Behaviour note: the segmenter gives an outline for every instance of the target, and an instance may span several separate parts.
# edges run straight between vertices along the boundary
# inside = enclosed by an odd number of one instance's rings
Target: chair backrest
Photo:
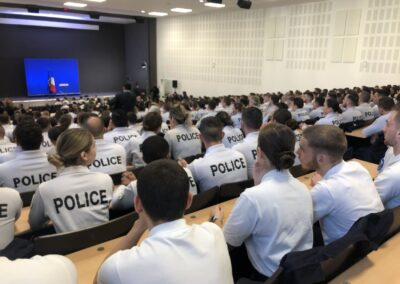
[[[130,230],[138,216],[136,212],[131,213],[108,222],[97,226],[78,231],[42,236],[38,237],[34,239],[35,250],[36,254],[42,255],[51,254],[60,254],[64,255],[116,238],[125,234]]]
[[[393,222],[387,233],[385,237],[385,241],[392,237],[393,236],[397,233],[400,232],[400,206],[396,207],[397,208],[392,209],[393,215]]]
[[[121,182],[122,173],[117,173],[115,174],[110,174],[110,176],[112,179],[114,185],[118,185],[122,183]]]
[[[278,268],[273,274],[270,278],[265,281],[264,284],[278,284],[283,282],[282,275],[283,277],[283,269],[282,267],[278,267]]]
[[[202,209],[219,203],[219,188],[220,187],[216,186],[204,192],[198,194],[193,197],[193,200],[190,208],[188,208],[185,212],[185,214],[189,214],[191,213]]]
[[[323,272],[325,276],[325,281],[329,281],[331,280],[344,271],[356,262],[361,258],[355,245],[350,245],[333,258],[330,258],[326,260],[321,262],[321,267]]]
[[[23,203],[23,207],[27,207],[31,205],[31,203],[33,196],[35,192],[36,191],[27,191],[29,192],[24,192],[20,193],[20,197],[21,197]]]
[[[196,159],[201,158],[204,156],[204,153],[202,153],[200,154],[194,155],[183,158],[188,164],[189,164]]]
[[[236,198],[246,189],[251,187],[254,186],[254,180],[244,180],[246,181],[242,181],[233,183],[224,184],[220,186],[220,194],[219,198],[221,202],[235,198]]]
[[[296,178],[310,173],[312,172],[312,170],[308,170],[304,169],[301,165],[298,165],[291,167],[289,170],[292,175]]]

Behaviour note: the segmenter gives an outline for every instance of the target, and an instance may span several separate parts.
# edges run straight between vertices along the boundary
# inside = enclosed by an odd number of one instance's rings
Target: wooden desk
[[[367,138],[362,132],[364,128],[367,128],[365,127],[361,128],[355,130],[351,132],[346,132],[345,135],[348,136],[354,137],[357,138],[363,138],[361,139]]]
[[[26,207],[22,208],[20,217],[19,218],[16,222],[15,225],[15,235],[17,235],[25,232],[30,230],[30,226],[28,221],[30,209],[30,207]]]
[[[346,283],[357,284],[371,284],[382,283],[389,284],[400,283],[399,267],[400,245],[400,234],[397,234],[381,246],[377,251],[373,251],[360,261],[348,269],[329,283],[340,284]]]
[[[96,273],[102,262],[105,258],[121,239],[122,238],[118,238],[101,244],[93,246],[83,250],[67,255],[67,256],[75,265],[78,271],[78,279],[80,284],[92,283]],[[214,206],[206,208],[184,216],[188,224],[198,224],[207,221],[211,210]],[[223,207],[225,219],[229,216],[236,201],[236,198],[219,204]],[[147,236],[147,232],[143,235],[142,240]]]

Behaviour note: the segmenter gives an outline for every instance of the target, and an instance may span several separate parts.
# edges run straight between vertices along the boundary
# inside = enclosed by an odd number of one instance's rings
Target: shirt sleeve
[[[368,137],[373,135],[382,131],[385,125],[386,121],[385,117],[381,116],[382,117],[377,118],[371,125],[367,127],[362,131],[364,135]]]
[[[334,204],[333,199],[329,191],[329,189],[320,182],[319,181],[311,190],[311,194],[313,202],[314,219],[314,223],[315,222],[323,218],[328,215],[332,212],[334,208]]]
[[[32,230],[38,229],[44,225],[48,220],[48,219],[45,213],[45,208],[43,200],[41,196],[40,191],[38,188],[33,197],[29,214],[29,223]]]
[[[111,205],[111,208],[117,210],[122,210],[129,209],[134,207],[134,198],[136,194],[137,189],[136,188],[137,181],[132,181],[128,186],[120,185],[113,193]]]
[[[400,181],[399,176],[399,174],[389,168],[389,169],[384,170],[381,174],[378,175],[374,182],[378,192],[383,204],[386,206],[387,203],[392,199],[398,195],[400,190],[397,189]]]
[[[241,195],[237,201],[223,229],[226,242],[231,245],[237,247],[241,245],[253,232],[257,222],[257,214],[253,211],[255,210],[254,206],[251,202],[245,195]]]
[[[112,283],[114,284],[121,283],[116,265],[117,261],[118,262],[117,258],[119,253],[118,251],[117,253],[111,256],[107,259],[105,261],[100,267],[97,277],[97,284],[107,284]]]

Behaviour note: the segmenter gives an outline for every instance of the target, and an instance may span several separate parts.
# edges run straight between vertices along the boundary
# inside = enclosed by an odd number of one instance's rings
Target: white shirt
[[[363,103],[356,107],[356,109],[360,111],[363,116],[363,120],[366,121],[371,120],[375,118],[373,109],[372,109],[368,103]]]
[[[138,133],[133,129],[126,127],[116,127],[118,128],[114,128],[112,131],[104,133],[104,140],[110,142],[119,144],[125,147],[125,146],[132,137],[137,138],[139,137],[139,133]]]
[[[237,144],[232,147],[232,149],[237,151],[243,154],[246,160],[248,177],[250,179],[254,178],[253,177],[253,170],[255,163],[257,155],[257,151],[258,139],[259,131],[255,132],[252,132],[248,134],[247,135],[242,142]]]
[[[0,266],[1,284],[24,284],[29,283],[36,284],[40,283],[41,284],[77,284],[78,282],[77,272],[75,267],[71,260],[66,257],[59,255],[48,255],[44,256],[35,256],[29,259],[19,259],[12,261],[5,257],[0,257]]]
[[[400,155],[395,156],[393,152],[393,148],[389,147],[384,157],[383,161],[383,165],[380,165],[380,171],[374,182],[385,208],[395,208],[400,206]]]
[[[105,173],[110,175],[124,172],[126,169],[126,154],[125,149],[121,145],[105,141],[104,139],[95,139],[96,147],[96,158],[94,162],[89,166],[90,171],[95,172],[100,172]]]
[[[292,118],[298,122],[301,122],[310,119],[309,112],[307,109],[303,108],[299,109],[298,109],[291,113],[292,114]]]
[[[19,193],[15,189],[4,187],[0,188],[0,247],[0,251],[6,247],[11,243],[14,238],[14,234],[15,232],[14,227],[15,221],[19,218],[23,204]]]
[[[310,119],[320,118],[324,117],[324,114],[323,107],[321,106],[315,109],[311,110],[310,114],[309,112]]]
[[[130,182],[128,186],[122,185],[118,186],[116,190],[114,190],[112,198],[111,207],[116,210],[125,210],[129,209],[133,207],[133,201],[137,193],[137,180]],[[189,192],[191,192],[193,196],[197,194],[197,187],[192,174],[188,168],[183,168],[187,174],[189,179]]]
[[[356,121],[363,120],[363,116],[361,112],[354,107],[349,107],[341,114],[342,118],[342,123],[347,123]]]
[[[378,133],[382,132],[385,126],[390,113],[387,113],[387,114],[379,116],[372,124],[362,130],[362,133],[366,136],[368,137]]]
[[[158,135],[154,132],[150,131],[143,131],[141,136],[139,137],[134,137],[128,141],[128,142],[125,146],[126,155],[127,159],[127,164],[131,164],[135,166],[136,167],[141,167],[145,166],[145,162],[143,160],[143,156],[141,146],[144,141],[149,137],[156,135]]]
[[[207,117],[211,117],[216,115],[218,113],[215,111],[211,111],[209,110],[197,121],[196,126],[198,128],[199,128],[202,120]]]
[[[129,283],[152,284],[156,283],[175,284],[198,284],[208,283],[229,284],[233,283],[230,259],[222,231],[217,225],[208,222],[198,225],[188,226],[183,218],[174,221],[158,225],[151,229],[149,235],[139,246],[135,246],[130,249],[120,251],[109,257],[100,268],[97,279],[99,284],[116,284]]]
[[[312,248],[313,242],[313,213],[311,196],[306,186],[292,176],[288,170],[279,171],[273,170],[264,175],[260,184],[251,188],[247,189],[241,194],[234,207],[224,227],[224,233],[227,243],[234,246],[240,246],[244,241],[249,258],[254,268],[263,275],[271,276],[278,267],[283,256],[292,251],[300,251]]]
[[[57,178],[40,185],[33,198],[29,216],[29,224],[33,230],[39,228],[50,219],[53,223],[57,233],[74,231],[83,229],[104,223],[109,220],[109,214],[108,207],[112,198],[113,182],[108,174],[90,172],[88,168],[83,166],[71,166],[60,170]]]
[[[241,130],[237,128],[235,128],[231,126],[226,126],[223,128],[224,136],[222,141],[225,146],[225,147],[230,148],[244,140],[244,136]]]
[[[44,152],[48,153],[53,146],[53,145],[49,137],[48,136],[48,132],[44,132],[43,134],[42,132],[43,140],[41,144],[40,149],[41,150]]]
[[[311,112],[313,109],[313,103],[311,102],[309,103],[304,103],[303,110],[304,108],[307,112]]]
[[[195,180],[199,186],[200,192],[203,192],[215,186],[219,186],[222,184],[248,180],[247,171],[247,166],[245,158],[243,154],[237,151],[227,148],[222,144],[218,144],[208,148],[203,158],[196,159],[191,163],[188,166],[192,173]]]
[[[183,158],[199,154],[201,153],[201,147],[200,132],[195,126],[188,127],[184,125],[180,124],[175,127],[167,132],[164,137],[168,143],[170,148],[171,155],[173,159]]]
[[[324,176],[311,190],[314,208],[314,221],[319,219],[324,239],[326,245],[346,234],[351,227],[358,219],[371,213],[379,212],[383,210],[383,205],[369,173],[363,166],[356,162],[346,162],[342,161],[330,169]]]
[[[162,118],[162,120],[165,124],[170,118],[170,112],[168,111],[169,112],[165,112],[161,114]]]
[[[6,125],[2,125],[5,131],[5,136],[10,139],[9,140],[13,141],[13,133],[15,126],[11,124],[4,124]]]
[[[240,129],[241,127],[242,113],[238,112],[240,113],[237,113],[231,116],[232,122],[233,120],[234,127]]]
[[[168,126],[165,122],[162,122],[160,132],[164,134],[166,133],[170,130]]]
[[[337,113],[332,112],[328,114],[327,115],[316,122],[315,125],[332,125],[339,126],[341,123],[342,125],[342,119],[341,115]]]
[[[15,150],[17,146],[16,144],[9,141],[8,139],[9,138],[0,140],[0,155],[4,155],[14,151]]]
[[[0,165],[0,186],[4,186],[14,188],[20,192],[33,191],[42,183],[56,177],[57,170],[53,165],[48,162],[46,153],[39,150],[35,150],[31,151],[24,151],[18,152],[15,159],[6,162]]]

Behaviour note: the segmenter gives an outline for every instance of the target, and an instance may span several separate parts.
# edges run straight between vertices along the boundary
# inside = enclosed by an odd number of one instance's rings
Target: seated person
[[[158,160],[145,167],[141,173],[137,184],[138,194],[134,201],[139,217],[130,231],[113,250],[100,267],[95,280],[98,284],[109,283],[119,284],[136,282],[142,284],[161,283],[187,284],[208,283],[229,284],[233,283],[230,262],[227,247],[221,229],[214,224],[207,222],[197,225],[188,226],[183,218],[184,211],[191,206],[192,196],[189,192],[189,182],[186,172],[173,160]],[[146,229],[150,229],[149,235],[138,247],[138,242]]]
[[[14,131],[14,135],[16,139],[17,145],[21,147],[22,151],[15,151],[15,159],[5,162],[0,165],[0,186],[14,188],[20,192],[35,191],[41,183],[56,177],[56,168],[47,161],[47,155],[39,149],[43,138],[41,129],[39,125],[31,121],[29,121],[18,123]]]
[[[325,117],[322,118],[318,120],[315,124],[316,125],[333,125],[338,126],[342,123],[342,119],[341,115],[342,111],[339,106],[338,102],[336,100],[329,98],[327,98],[324,103],[324,111]]]
[[[132,201],[137,194],[137,179],[132,172],[128,171],[122,175],[121,184],[113,193],[113,198],[111,204],[112,209],[120,210],[124,210],[129,209],[133,207]],[[146,164],[148,164],[154,161],[162,159],[169,159],[169,146],[165,139],[157,135],[148,138],[144,141],[142,145],[143,159]],[[188,176],[190,185],[190,191],[192,195],[197,195],[197,187],[192,175],[192,174],[188,168],[184,168]]]
[[[289,99],[289,108],[291,109],[292,117],[292,118],[298,122],[302,122],[307,120],[310,119],[309,112],[309,110],[305,108],[304,107],[304,101],[299,97],[293,97]]]
[[[261,129],[258,139],[257,156],[253,174],[255,186],[247,189],[239,197],[224,227],[224,235],[228,244],[235,247],[239,247],[244,243],[251,263],[255,270],[255,275],[260,274],[256,279],[270,277],[278,267],[283,256],[292,251],[299,251],[309,249],[313,246],[313,213],[311,196],[307,187],[291,175],[288,169],[293,165],[295,158],[294,152],[295,136],[293,132],[289,127],[276,123],[272,123]],[[222,218],[220,210],[214,210],[214,216],[218,219]],[[235,264],[232,269],[235,275]]]
[[[83,124],[83,128],[85,128],[94,136],[96,145],[96,158],[93,162],[89,167],[90,171],[95,172],[100,172],[105,173],[111,175],[121,173],[126,170],[126,154],[125,150],[121,145],[114,143],[105,141],[103,138],[105,128],[103,122],[101,118],[92,116]]]
[[[343,104],[345,108],[345,109],[342,114],[342,123],[348,123],[358,121],[362,121],[364,117],[363,116],[362,114],[356,107],[358,104],[359,97],[356,93],[346,94]]]
[[[0,155],[4,155],[14,151],[16,147],[16,144],[11,142],[10,141],[5,135],[5,131],[3,127],[3,126],[0,125]]]
[[[45,152],[47,153],[51,150],[52,146],[51,140],[50,139],[48,135],[48,132],[51,127],[50,121],[49,118],[45,117],[41,117],[36,120],[36,123],[40,125],[42,131],[43,141],[42,141],[40,149]]]
[[[374,112],[373,110],[369,104],[371,98],[370,93],[366,91],[362,91],[359,95],[359,105],[355,108],[360,111],[363,117],[363,120],[367,122],[369,124],[374,118]]]
[[[38,229],[51,220],[57,233],[75,231],[101,224],[109,220],[109,212],[108,208],[112,197],[113,184],[109,174],[90,172],[87,166],[91,164],[95,159],[96,155],[96,148],[94,139],[90,132],[84,129],[75,128],[64,131],[57,140],[57,154],[49,157],[49,161],[59,168],[58,177],[52,180],[41,184],[33,197],[29,217],[29,224],[33,230]]]
[[[313,108],[309,114],[310,118],[316,120],[321,118],[325,116],[324,111],[324,98],[320,96],[319,96],[315,98],[313,104]]]
[[[384,129],[384,140],[386,145],[389,146],[384,158],[378,168],[379,173],[374,182],[385,208],[395,208],[400,206],[400,110],[397,106],[390,114]]]
[[[243,181],[248,179],[246,159],[243,154],[237,151],[227,148],[221,143],[224,135],[222,130],[224,125],[215,117],[207,117],[202,119],[199,130],[201,134],[200,137],[206,148],[206,152],[203,158],[196,159],[191,163],[188,166],[192,173],[195,180],[199,187],[200,192],[203,192],[215,186],[219,186],[225,183],[229,183]]]
[[[22,284],[29,283],[52,284],[56,283],[59,284],[78,284],[78,279],[77,272],[75,267],[71,260],[66,257],[59,255],[48,255],[44,256],[35,256],[29,259],[19,259],[12,261],[4,257],[0,257],[0,266],[1,284]]]
[[[117,109],[112,112],[110,123],[110,127],[112,130],[104,134],[104,140],[113,143],[119,144],[124,147],[132,137],[138,138],[140,134],[133,129],[128,127],[128,122],[126,113],[122,109]]]
[[[383,97],[379,100],[378,104],[378,108],[380,115],[372,124],[362,130],[362,133],[367,137],[369,137],[373,135],[378,134],[382,132],[390,113],[395,105],[393,99],[388,97]]]
[[[317,172],[313,178],[311,193],[313,199],[314,215],[314,221],[320,221],[323,236],[325,244],[329,244],[346,234],[351,227],[358,219],[371,213],[377,213],[384,209],[369,172],[357,162],[347,162],[343,161],[343,156],[347,149],[347,143],[345,135],[342,130],[334,126],[322,125],[305,128],[300,143],[300,147],[298,153],[303,168],[313,170]]]
[[[239,128],[235,128],[232,120],[228,113],[224,111],[221,111],[217,113],[215,117],[220,120],[223,125],[223,130],[224,136],[222,142],[226,148],[231,148],[235,145],[243,141],[244,137],[243,133],[242,132]]]

